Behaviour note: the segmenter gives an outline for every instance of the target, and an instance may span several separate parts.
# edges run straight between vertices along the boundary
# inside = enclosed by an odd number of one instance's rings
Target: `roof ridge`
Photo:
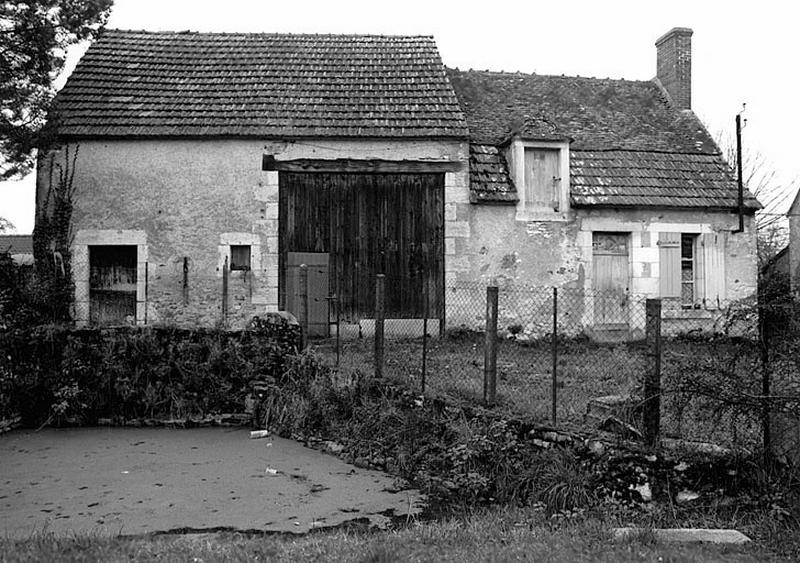
[[[456,67],[446,67],[446,71],[453,71],[466,74],[482,74],[506,77],[522,76],[561,79],[577,79],[603,81],[624,82],[630,83],[645,84],[649,83],[658,86],[652,79],[633,79],[589,76],[559,74],[541,74],[534,72],[510,71],[499,71],[487,69],[483,70],[477,69],[462,70]]]
[[[253,32],[217,31],[171,30],[158,30],[107,28],[101,34],[117,33],[122,34],[171,35],[196,36],[221,36],[234,37],[238,36],[259,37],[304,37],[327,38],[384,38],[425,39],[434,40],[434,35],[386,34],[348,33],[321,33],[299,32]]]
[[[620,152],[643,153],[670,154],[694,155],[713,156],[723,156],[721,151],[712,152],[706,151],[694,151],[676,150],[654,149],[617,148],[577,148],[573,149],[570,149],[570,152]]]

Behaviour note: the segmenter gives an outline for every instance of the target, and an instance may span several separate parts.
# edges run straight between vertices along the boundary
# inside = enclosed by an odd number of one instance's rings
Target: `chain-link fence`
[[[583,288],[500,287],[493,291],[480,283],[455,283],[430,302],[426,314],[416,318],[363,319],[348,330],[338,346],[341,368],[373,372],[378,358],[383,376],[401,379],[425,394],[439,394],[485,403],[562,426],[642,433],[643,382],[654,367],[654,343],[647,340],[646,297],[625,292],[590,290]],[[780,415],[772,427],[788,427],[784,415],[800,407],[785,398],[798,396],[800,365],[789,334],[800,335],[800,323],[788,323],[784,304],[782,317],[773,311],[771,333],[764,334],[764,308],[754,303],[740,303],[716,310],[687,306],[678,298],[660,300],[658,350],[661,411],[660,431],[663,439],[705,441],[730,446],[759,447],[764,433],[765,397],[772,393],[772,416]],[[768,370],[773,390],[765,392],[763,379]],[[321,347],[333,353],[336,347],[330,340]],[[392,291],[393,281],[385,278],[384,292]],[[382,337],[375,338],[377,324],[383,325]],[[496,308],[491,293],[496,290]]]

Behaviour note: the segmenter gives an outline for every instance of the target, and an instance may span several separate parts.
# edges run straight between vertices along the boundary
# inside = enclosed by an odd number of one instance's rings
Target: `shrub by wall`
[[[61,326],[46,326],[0,331],[0,419],[19,413],[25,426],[37,426],[49,420],[53,424],[95,424],[99,418],[109,418],[119,422],[138,418],[171,419],[206,416],[210,414],[243,412],[252,379],[281,378],[287,357],[297,353],[300,332],[298,326],[283,322],[264,322],[256,318],[249,330],[235,332],[219,330],[190,330],[171,328],[78,329]]]

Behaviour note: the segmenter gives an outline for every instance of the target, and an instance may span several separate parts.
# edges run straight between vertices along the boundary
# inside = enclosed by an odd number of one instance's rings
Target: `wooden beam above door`
[[[262,171],[271,171],[300,172],[317,172],[322,173],[331,172],[374,173],[438,173],[457,172],[464,169],[464,163],[459,161],[428,161],[406,160],[354,159],[305,159],[277,160],[274,155],[264,154],[262,161]]]

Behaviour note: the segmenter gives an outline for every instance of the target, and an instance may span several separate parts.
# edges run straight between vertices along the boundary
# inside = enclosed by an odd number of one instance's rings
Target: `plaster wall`
[[[450,212],[445,221],[445,244],[450,250],[460,245],[469,234],[469,225],[453,216],[452,206],[469,202],[466,143],[451,141],[308,140],[303,142],[244,140],[84,140],[79,143],[74,180],[75,194],[72,220],[75,292],[75,321],[81,325],[89,320],[88,247],[93,244],[137,244],[140,285],[148,283],[137,291],[136,323],[210,326],[223,323],[232,327],[243,326],[251,316],[278,308],[278,172],[261,171],[262,154],[273,154],[279,159],[311,158],[320,159],[450,160],[463,162],[463,170],[445,174],[445,203]],[[251,271],[231,271],[228,286],[228,316],[222,319],[222,269],[231,244],[251,244]],[[40,202],[47,188],[49,157],[40,160],[37,191]],[[453,273],[459,264],[452,253],[445,256],[445,271]],[[184,257],[189,267],[184,278]],[[57,163],[64,154],[53,154]]]
[[[731,233],[738,225],[737,215],[731,213],[695,211],[582,209],[572,210],[568,221],[520,221],[515,206],[459,205],[455,207],[455,217],[468,223],[470,238],[459,241],[453,250],[458,266],[448,279],[448,325],[482,326],[485,303],[485,285],[496,284],[500,287],[499,327],[516,325],[524,332],[541,333],[550,331],[552,310],[552,287],[560,287],[559,308],[567,331],[579,332],[592,323],[593,267],[592,232],[616,232],[629,234],[630,327],[639,332],[644,329],[644,299],[659,296],[660,271],[658,237],[660,232],[699,233],[726,232],[725,272],[717,272],[725,278],[727,304],[753,296],[757,287],[756,241],[752,218],[747,216],[744,233]],[[664,300],[665,331],[679,332],[693,325],[709,328],[719,321],[720,311],[682,309],[677,301]]]

